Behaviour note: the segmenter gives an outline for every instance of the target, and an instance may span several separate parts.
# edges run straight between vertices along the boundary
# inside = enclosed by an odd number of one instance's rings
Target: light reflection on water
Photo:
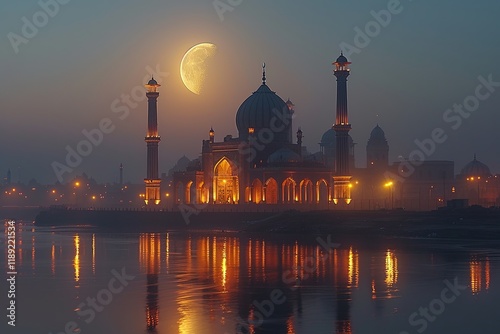
[[[494,307],[488,303],[498,300],[498,252],[476,249],[452,248],[439,251],[426,245],[396,246],[392,243],[378,246],[343,244],[338,248],[327,251],[313,239],[299,239],[215,234],[108,234],[82,230],[51,233],[47,229],[35,231],[23,231],[18,239],[18,257],[25,251],[31,251],[31,261],[18,263],[25,292],[19,296],[19,303],[30,304],[22,317],[29,318],[31,311],[44,331],[61,332],[68,321],[75,320],[81,326],[81,333],[108,333],[111,327],[113,332],[170,334],[215,333],[290,333],[399,333],[404,330],[415,334],[417,328],[408,324],[408,315],[440,295],[444,278],[452,281],[455,277],[469,289],[443,316],[444,321],[431,324],[428,333],[435,333],[456,325],[446,318],[455,319],[470,310],[470,301],[475,301],[474,308],[483,311]],[[136,278],[88,325],[72,311],[88,296],[95,297],[99,290],[106,288],[112,276],[110,270],[123,268]],[[34,314],[48,301],[55,308],[42,311],[44,317]],[[22,243],[23,238],[32,241],[27,249]],[[34,299],[30,294],[42,296]],[[32,275],[25,275],[30,268]]]

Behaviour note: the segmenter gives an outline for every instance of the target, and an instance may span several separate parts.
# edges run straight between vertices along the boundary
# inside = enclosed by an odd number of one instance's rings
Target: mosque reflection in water
[[[202,297],[205,310],[210,320],[222,324],[237,317],[238,321],[232,331],[238,333],[296,333],[296,324],[304,313],[303,289],[317,289],[318,294],[331,297],[331,315],[328,326],[335,328],[335,333],[342,334],[352,333],[351,312],[352,294],[358,292],[358,298],[371,300],[376,311],[383,309],[385,300],[400,297],[400,262],[398,251],[391,249],[362,257],[354,247],[343,247],[326,252],[319,244],[300,244],[296,242],[279,243],[258,239],[218,236],[198,236],[172,239],[172,235],[142,234],[140,238],[139,251],[140,268],[146,273],[146,328],[153,333],[160,321],[159,300],[173,296],[159,296],[159,275],[167,274],[171,269],[172,253],[182,254],[182,261],[176,261],[177,272],[186,273],[186,278],[181,274],[176,276],[179,291],[176,301],[179,314],[177,322],[179,333],[191,333],[198,327],[192,299],[184,297],[197,290],[210,286],[213,291]],[[490,259],[472,255],[469,262],[470,270],[470,288],[473,295],[490,288]],[[360,267],[363,267],[367,287],[365,296],[360,294]],[[272,295],[280,291],[280,303],[271,305]]]
[[[142,303],[142,321],[137,313],[127,314],[131,321],[150,333],[165,333],[176,332],[182,334],[201,332],[212,333],[239,333],[279,333],[288,334],[301,332],[312,323],[338,334],[353,333],[353,303],[372,307],[375,316],[387,311],[388,299],[404,298],[410,291],[408,268],[418,263],[434,268],[428,272],[439,282],[448,274],[443,264],[458,263],[466,265],[466,270],[452,273],[462,282],[468,280],[469,294],[480,295],[491,289],[493,264],[491,257],[480,252],[442,253],[430,251],[418,253],[405,251],[405,248],[373,249],[359,249],[347,244],[327,251],[316,241],[273,240],[239,236],[189,235],[166,233],[131,236],[125,241],[131,255],[126,261],[131,271],[135,265],[140,272],[141,297],[136,298],[131,286],[126,299]],[[36,276],[40,267],[47,266],[47,274],[54,278],[59,278],[67,273],[77,291],[96,274],[96,259],[101,265],[113,247],[107,236],[88,233],[74,233],[69,240],[57,234],[51,234],[46,250],[39,247],[38,234],[18,233],[17,248],[18,265],[29,270]],[[134,305],[122,305],[127,310]],[[321,310],[321,314],[315,317],[316,310]]]

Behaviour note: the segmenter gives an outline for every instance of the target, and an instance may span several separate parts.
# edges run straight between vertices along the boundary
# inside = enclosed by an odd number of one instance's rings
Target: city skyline
[[[334,123],[335,99],[335,81],[331,64],[342,49],[356,64],[349,90],[350,120],[353,125],[351,133],[356,143],[356,165],[365,166],[365,147],[371,130],[378,123],[386,132],[390,146],[389,160],[393,162],[419,148],[415,142],[431,138],[433,130],[440,127],[447,137],[426,160],[455,160],[455,175],[475,155],[495,173],[500,172],[500,158],[490,144],[500,140],[496,131],[500,116],[494,112],[499,100],[496,83],[500,78],[493,61],[500,55],[500,49],[491,43],[497,31],[494,14],[500,5],[482,1],[482,6],[448,1],[438,4],[401,1],[397,7],[394,1],[379,1],[361,4],[319,3],[301,5],[279,1],[269,5],[243,1],[239,6],[215,8],[216,3],[158,4],[148,7],[126,1],[119,9],[107,4],[59,4],[57,12],[47,21],[29,41],[14,48],[9,33],[22,35],[24,17],[31,21],[42,8],[38,3],[6,4],[9,16],[0,26],[5,36],[0,54],[10,66],[4,68],[0,92],[3,113],[3,127],[0,137],[0,172],[3,176],[11,168],[13,181],[28,182],[32,177],[43,183],[52,183],[57,180],[51,164],[55,161],[64,163],[67,145],[73,148],[89,133],[100,126],[103,119],[111,120],[103,126],[109,131],[83,160],[64,177],[66,182],[85,172],[100,182],[118,180],[120,162],[124,164],[124,181],[141,183],[146,171],[143,142],[146,125],[147,104],[144,97],[127,102],[122,98],[147,83],[152,73],[162,86],[158,109],[162,140],[159,149],[160,172],[167,172],[183,154],[192,159],[198,158],[201,139],[208,139],[208,131],[212,126],[219,140],[228,134],[237,135],[234,115],[239,106],[260,82],[261,62],[266,61],[269,86],[281,96],[291,99],[296,106],[293,134],[300,126],[304,134],[304,144],[310,152],[318,152],[321,136]],[[210,42],[217,46],[217,52],[208,66],[205,91],[197,96],[186,89],[179,74],[179,66],[185,51],[201,42]],[[362,36],[357,27],[371,35],[362,48]],[[456,109],[453,105],[466,103],[472,111]],[[94,24],[89,28],[85,23],[84,17],[92,18]]]

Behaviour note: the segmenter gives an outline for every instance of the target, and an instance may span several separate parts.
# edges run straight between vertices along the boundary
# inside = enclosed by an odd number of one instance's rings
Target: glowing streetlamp
[[[388,188],[390,187],[391,191],[391,209],[394,209],[394,189],[393,185],[394,185],[393,181],[390,181],[384,184],[385,187]]]
[[[480,182],[481,178],[479,175],[477,178],[473,177],[467,178],[467,181],[473,182],[476,181],[477,185],[477,205],[480,205]]]

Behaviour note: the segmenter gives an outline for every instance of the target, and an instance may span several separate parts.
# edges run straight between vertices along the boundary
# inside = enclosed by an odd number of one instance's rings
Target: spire
[[[474,153],[474,161],[478,160],[476,158],[476,153]]]
[[[263,70],[262,83],[264,85],[266,85],[266,72],[265,67],[266,69],[266,65],[264,62],[262,66]]]

